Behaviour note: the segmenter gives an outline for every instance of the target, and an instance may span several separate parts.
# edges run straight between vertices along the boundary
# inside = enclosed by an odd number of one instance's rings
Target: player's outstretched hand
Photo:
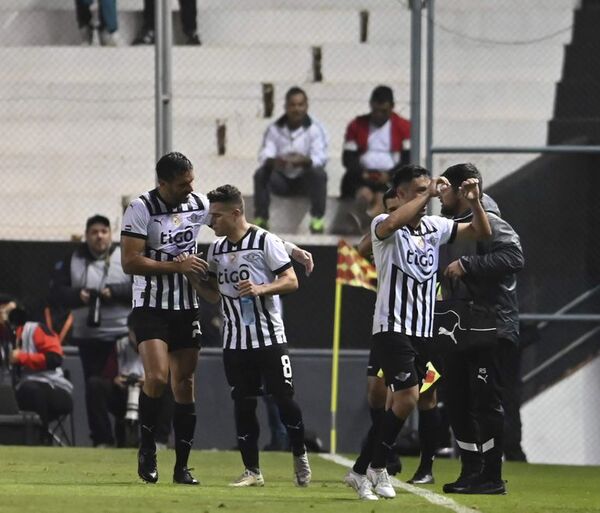
[[[314,263],[313,258],[311,253],[307,251],[300,248],[294,248],[291,256],[293,260],[304,266],[306,276],[309,276],[312,272],[314,268]]]
[[[469,178],[462,183],[459,189],[465,199],[470,202],[476,201],[480,198],[479,181],[477,178]]]
[[[261,293],[261,286],[253,283],[249,280],[241,280],[238,285],[239,294],[241,297],[246,296],[259,296]]]

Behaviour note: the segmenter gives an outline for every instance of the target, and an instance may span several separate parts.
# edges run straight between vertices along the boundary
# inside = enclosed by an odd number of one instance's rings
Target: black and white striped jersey
[[[389,216],[382,213],[372,221],[371,228],[373,251],[378,277],[378,288],[373,323],[373,333],[393,331],[413,336],[432,337],[437,275],[440,245],[452,242],[456,234],[457,225],[451,220],[436,216],[424,216],[416,230],[406,225],[384,239],[379,239],[375,232],[376,226]]]
[[[146,240],[145,256],[158,261],[171,261],[178,255],[184,253],[196,253],[197,237],[201,226],[208,223],[208,211],[209,203],[206,196],[193,193],[189,196],[187,202],[173,208],[168,207],[159,195],[158,190],[154,189],[133,200],[124,213],[121,236],[140,238]],[[197,296],[190,283],[182,273],[141,276],[135,275],[133,279],[133,307],[144,307],[174,310],[190,310],[198,307]]]
[[[292,264],[281,239],[267,231],[252,226],[240,240],[234,244],[225,237],[220,237],[210,245],[207,255],[210,274],[216,277],[222,300],[223,328],[223,348],[236,350],[257,349],[287,342],[282,317],[281,301],[279,297],[267,295],[252,298],[255,322],[246,325],[243,320],[238,287],[239,281],[248,279],[257,284],[270,283],[274,281],[277,275],[289,268]]]

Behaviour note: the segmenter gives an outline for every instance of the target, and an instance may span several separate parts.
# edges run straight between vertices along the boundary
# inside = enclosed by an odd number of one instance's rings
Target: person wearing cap
[[[72,341],[79,349],[86,389],[86,405],[91,438],[94,446],[107,446],[115,444],[108,413],[97,415],[97,409],[89,407],[90,395],[89,383],[91,378],[96,377],[114,378],[117,371],[115,345],[118,338],[128,335],[127,318],[130,311],[131,297],[131,279],[123,271],[121,264],[121,252],[119,247],[112,243],[110,223],[107,217],[95,214],[86,221],[85,240],[69,255],[55,265],[50,288],[50,305],[71,309],[73,316]]]

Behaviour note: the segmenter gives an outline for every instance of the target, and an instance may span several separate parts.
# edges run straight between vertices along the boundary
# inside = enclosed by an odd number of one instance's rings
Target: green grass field
[[[131,450],[59,448],[0,447],[0,513],[64,513],[68,512],[87,513],[117,512],[128,513],[229,513],[269,513],[324,512],[341,513],[364,512],[440,512],[452,510],[431,503],[411,493],[400,491],[394,500],[371,502],[359,501],[352,490],[340,483],[346,469],[312,454],[313,481],[310,487],[303,489],[293,486],[291,456],[283,453],[262,453],[261,464],[266,483],[265,488],[233,489],[226,485],[242,471],[241,461],[237,452],[195,451],[191,457],[191,464],[202,483],[200,487],[177,486],[170,483],[174,454],[171,450],[159,452],[160,482],[156,485],[144,485],[136,476],[136,452]],[[462,505],[486,513],[541,513],[600,512],[600,467],[576,467],[518,464],[506,464],[505,477],[508,481],[509,494],[505,496],[447,496]],[[457,476],[457,461],[437,460],[435,468],[437,483],[426,488],[441,495],[441,485]],[[405,458],[402,479],[408,479],[416,466],[415,458]]]

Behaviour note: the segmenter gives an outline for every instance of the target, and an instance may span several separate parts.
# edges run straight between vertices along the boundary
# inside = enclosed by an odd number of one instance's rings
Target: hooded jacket
[[[525,261],[519,236],[508,222],[502,219],[497,205],[489,196],[484,195],[482,202],[491,226],[492,234],[489,239],[481,241],[456,241],[452,244],[443,246],[440,251],[440,281],[444,299],[471,299],[478,303],[494,307],[496,311],[498,339],[507,339],[518,345],[519,337],[519,318],[516,273],[523,269]],[[466,273],[460,282],[452,281],[443,276],[442,272],[448,264],[459,259]],[[473,213],[469,210],[453,218],[457,223],[470,222]]]

